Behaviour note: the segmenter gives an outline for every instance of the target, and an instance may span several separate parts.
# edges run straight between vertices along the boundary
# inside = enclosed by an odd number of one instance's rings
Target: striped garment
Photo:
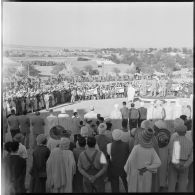
[[[173,155],[173,151],[177,151],[175,150],[177,149],[178,152],[178,148],[177,148],[174,150],[174,144],[175,142],[179,142],[180,149],[179,150],[179,155],[176,155],[179,157],[177,157],[178,159],[176,160],[181,160],[185,161],[189,159],[190,155],[191,154],[193,149],[193,145],[191,141],[189,141],[189,139],[185,136],[177,136],[173,138],[170,143],[170,152],[171,156]]]

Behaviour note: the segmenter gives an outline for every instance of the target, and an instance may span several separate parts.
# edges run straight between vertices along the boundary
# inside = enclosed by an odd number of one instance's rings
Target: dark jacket
[[[6,157],[3,162],[4,162],[6,182],[7,182],[11,185],[14,190],[15,193],[25,193],[25,185],[26,167],[26,160],[25,160],[21,157],[18,155],[10,155]],[[9,189],[5,190],[6,191]]]
[[[46,177],[47,179],[46,172],[46,163],[48,159],[50,154],[50,150],[45,146],[37,146],[33,153],[33,163],[32,168],[30,172],[30,173],[32,177],[31,192],[34,193],[44,193],[46,188]]]
[[[111,167],[110,165],[111,171],[111,175],[117,175],[119,176],[124,174],[124,167],[129,156],[129,146],[128,144],[123,142],[120,140],[118,141],[114,141],[111,146]]]
[[[99,135],[95,136],[98,146],[101,152],[102,151],[106,157],[107,155],[107,144],[111,142],[109,138],[107,136],[100,134],[102,135]]]

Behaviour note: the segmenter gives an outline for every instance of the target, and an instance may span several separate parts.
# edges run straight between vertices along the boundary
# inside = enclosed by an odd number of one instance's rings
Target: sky
[[[165,47],[193,47],[193,2],[174,2],[170,3],[166,2],[162,3],[158,2],[154,3],[145,2],[123,3],[116,2],[104,3],[92,3],[77,2],[73,3],[51,2],[3,2],[3,44],[14,45],[60,47],[87,47],[102,48],[113,47],[117,48],[122,47],[132,48]]]

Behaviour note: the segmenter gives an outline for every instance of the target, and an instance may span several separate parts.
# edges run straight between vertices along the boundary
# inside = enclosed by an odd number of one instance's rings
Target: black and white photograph
[[[194,2],[14,2],[2,1],[1,26],[1,122],[1,195],[33,193],[145,193],[193,192],[193,70],[194,44],[193,30]]]

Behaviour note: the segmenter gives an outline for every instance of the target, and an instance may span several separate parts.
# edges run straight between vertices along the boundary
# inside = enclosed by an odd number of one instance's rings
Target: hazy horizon
[[[176,2],[166,3],[168,2],[154,3],[145,2],[137,3],[90,3],[79,3],[41,2],[37,3],[33,2],[3,2],[3,46],[12,45],[28,47],[78,48],[144,48],[158,48],[171,47],[180,48],[184,47],[193,48],[193,2]]]

